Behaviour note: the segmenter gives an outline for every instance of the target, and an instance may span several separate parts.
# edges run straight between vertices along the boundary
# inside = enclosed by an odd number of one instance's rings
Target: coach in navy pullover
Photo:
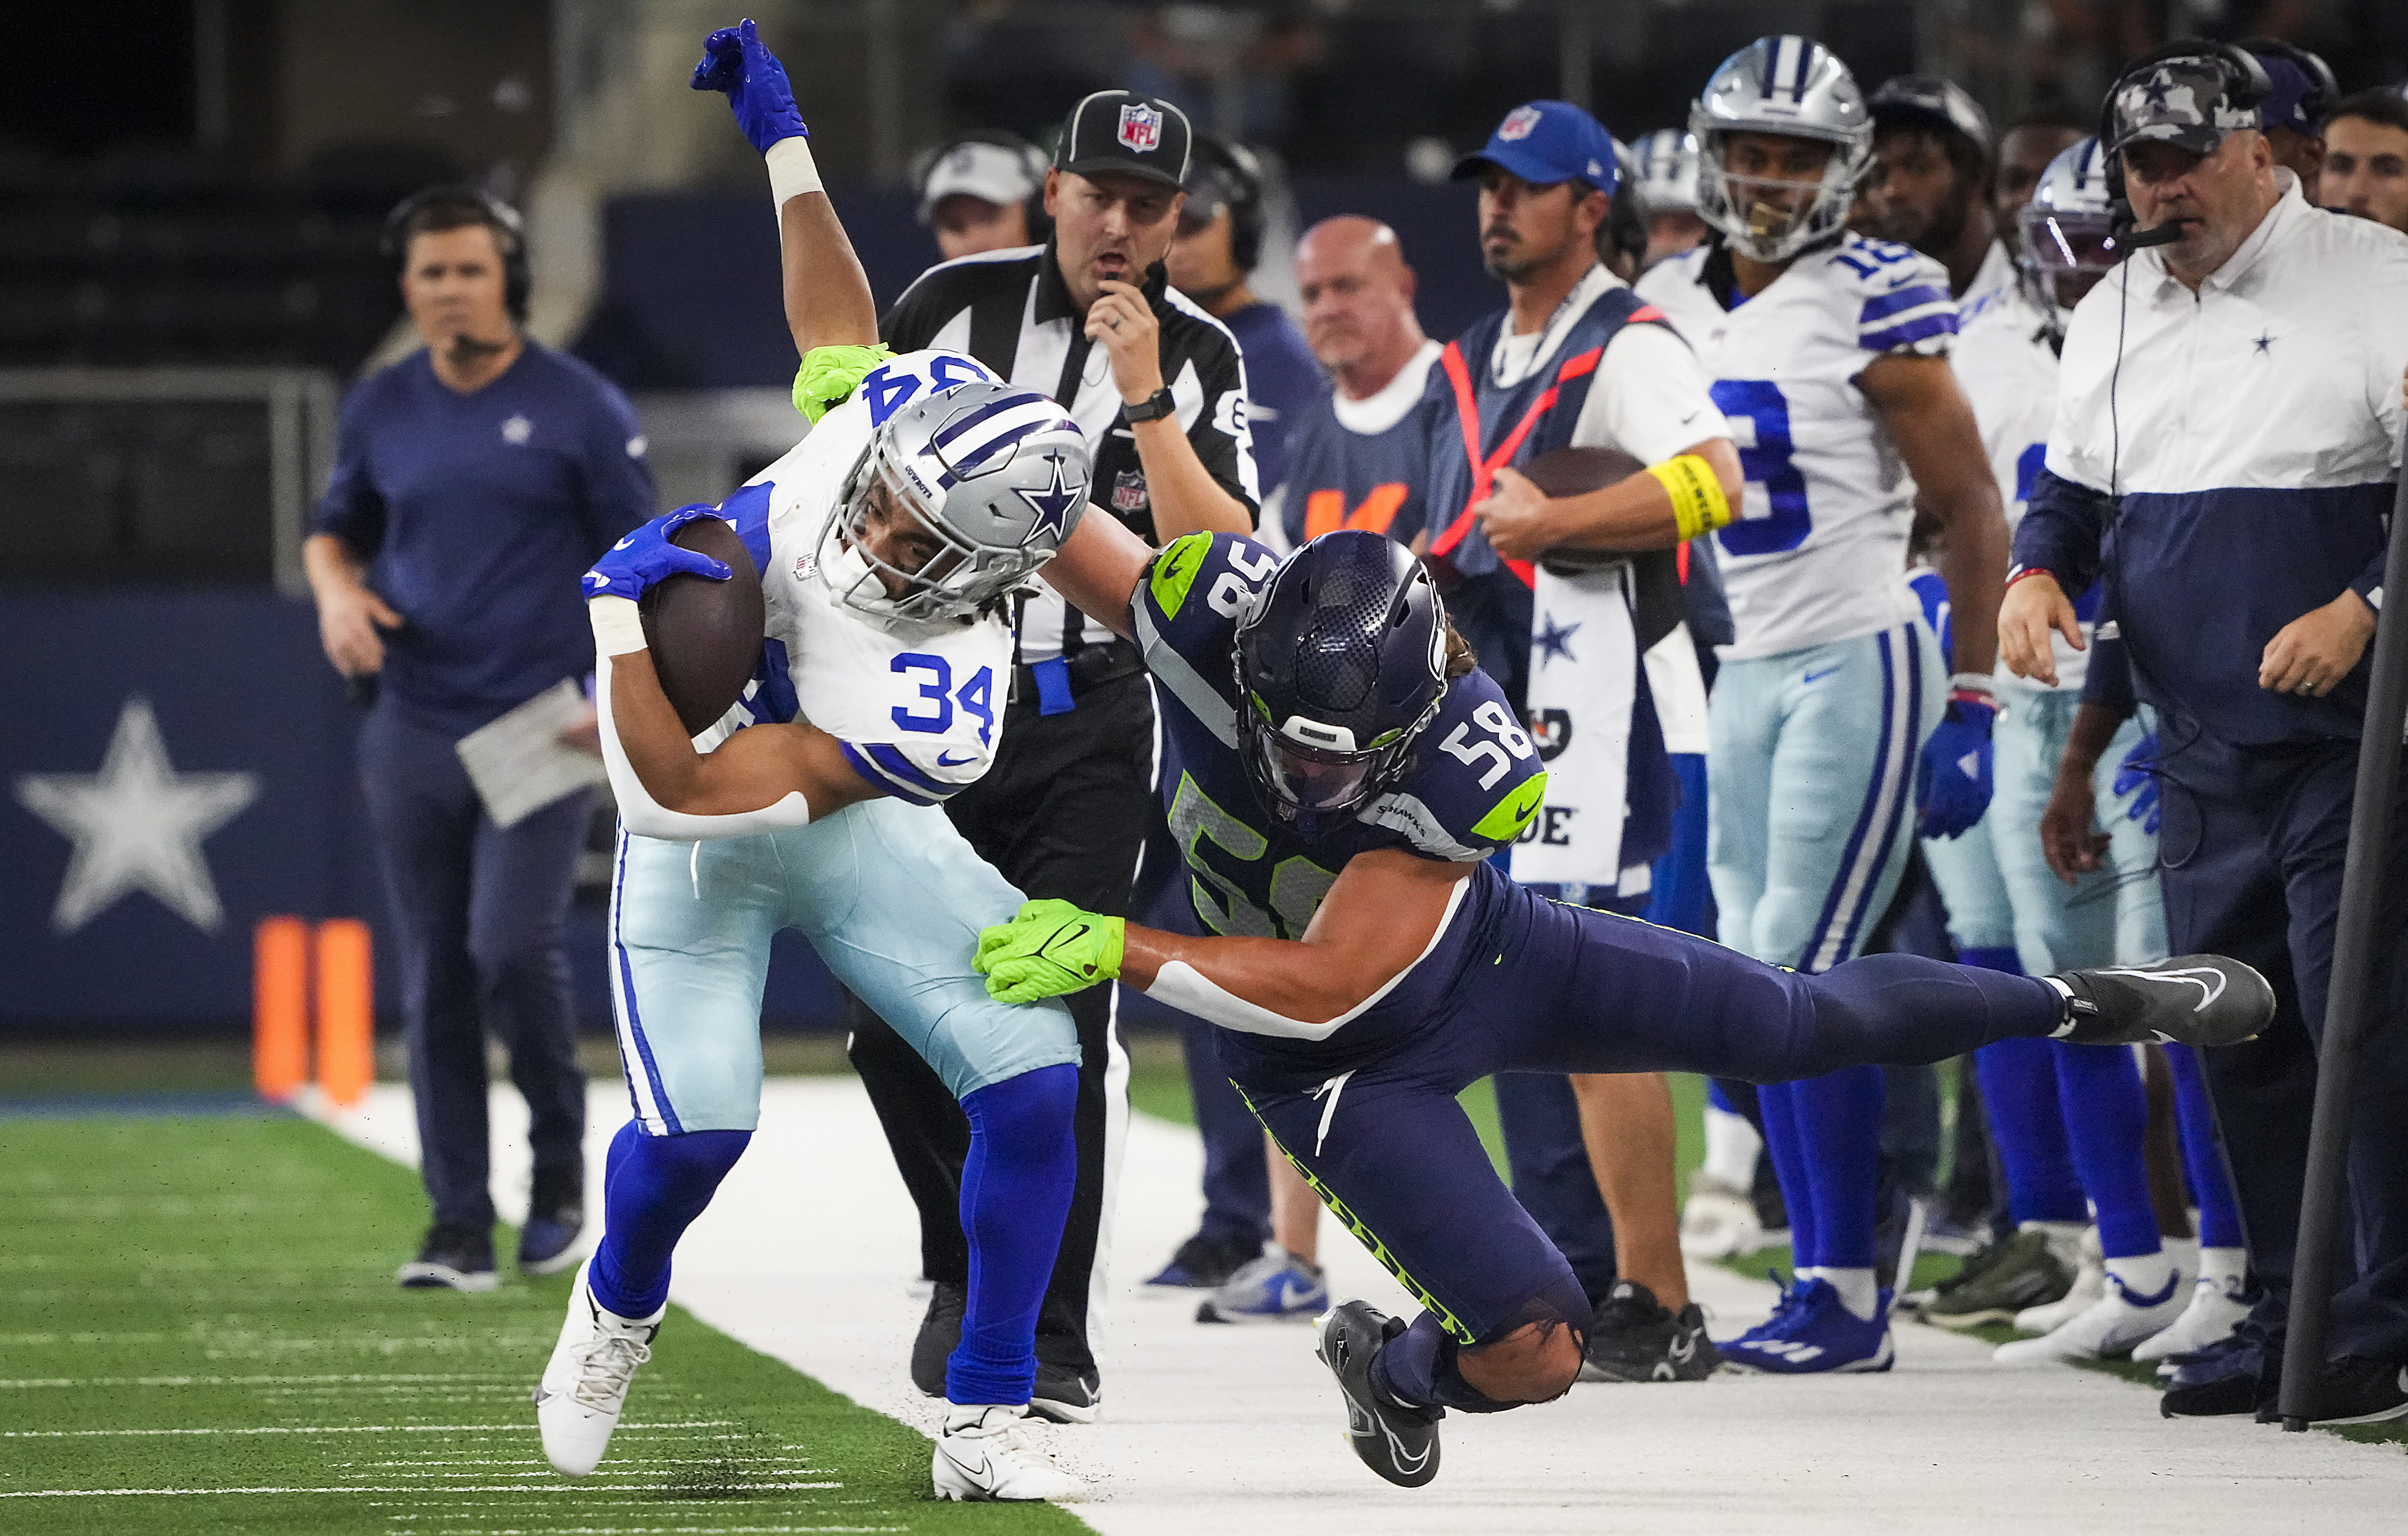
[[[641,438],[626,399],[583,364],[524,338],[511,314],[523,296],[517,228],[498,207],[466,194],[417,198],[401,212],[404,299],[429,346],[359,383],[343,407],[337,467],[304,550],[329,660],[347,676],[379,683],[359,743],[362,782],[391,902],[424,1177],[435,1221],[417,1261],[402,1266],[401,1284],[485,1289],[494,1284],[484,1038],[489,1027],[509,1047],[512,1078],[529,1100],[535,1199],[518,1253],[522,1267],[541,1273],[574,1261],[580,1250],[584,1085],[578,1067],[562,926],[590,815],[590,792],[575,791],[502,828],[486,814],[456,751],[459,739],[593,667],[580,577],[596,556],[655,510]]]
[[[2226,108],[2210,61],[2177,58],[2134,73],[2114,94],[2128,186],[2142,228],[2182,223],[2180,238],[2137,252],[2087,296],[2071,320],[2046,466],[2019,528],[2000,629],[2002,656],[2020,673],[2052,680],[2048,629],[2075,633],[2069,598],[2103,580],[2140,696],[2160,711],[2161,849],[2169,940],[2175,952],[2215,951],[2249,959],[2274,981],[2283,1010],[2260,1040],[2203,1056],[2243,1205],[2252,1274],[2265,1289],[2239,1346],[2190,1372],[2165,1400],[2172,1413],[2248,1412],[2277,1377],[2325,1002],[2374,624],[2401,424],[2401,375],[2408,357],[2408,237],[2310,207],[2241,110]],[[2351,1162],[2358,1270],[2334,1302],[2332,1345],[2318,1417],[2408,1410],[2408,813],[2396,822],[2377,954],[2385,958],[2363,1055]]]

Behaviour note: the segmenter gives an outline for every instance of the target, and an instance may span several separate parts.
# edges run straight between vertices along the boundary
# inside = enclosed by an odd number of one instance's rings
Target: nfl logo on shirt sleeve
[[[1132,103],[1121,107],[1117,136],[1118,141],[1135,152],[1150,152],[1157,148],[1160,141],[1161,115],[1158,110],[1142,103]]]

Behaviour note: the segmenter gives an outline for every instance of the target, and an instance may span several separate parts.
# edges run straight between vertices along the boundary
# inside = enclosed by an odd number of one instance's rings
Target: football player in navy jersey
[[[1853,960],[1815,976],[1780,969],[1679,932],[1549,900],[1513,883],[1488,860],[1539,813],[1547,774],[1499,690],[1452,629],[1428,574],[1404,549],[1367,530],[1332,532],[1288,559],[1237,535],[1192,534],[1155,552],[1107,518],[1085,518],[1045,573],[1068,599],[1140,644],[1156,681],[1179,772],[1162,784],[1208,939],[1167,934],[1056,902],[1033,902],[982,935],[976,964],[1004,1001],[1034,1001],[1117,979],[1220,1026],[1219,1057],[1283,1150],[1338,1216],[1426,1307],[1411,1324],[1350,1300],[1320,1320],[1318,1354],[1339,1378],[1356,1455],[1386,1480],[1412,1487],[1435,1477],[1442,1411],[1496,1412],[1560,1396],[1581,1367],[1589,1304],[1570,1266],[1500,1182],[1454,1095],[1497,1071],[1617,1072],[1688,1069],[1767,1082],[1815,1075],[1856,1062],[1936,1060],[2016,1035],[2109,1044],[2169,1037],[2212,1044],[2248,1037],[2271,1015],[2271,988],[2249,968],[2211,956],[2035,980],[1896,955]]]

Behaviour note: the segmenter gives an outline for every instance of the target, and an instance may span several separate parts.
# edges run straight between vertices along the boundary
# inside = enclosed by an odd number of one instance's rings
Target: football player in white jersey
[[[962,1209],[973,1275],[931,1475],[940,1499],[1035,1500],[1071,1497],[1080,1486],[1018,1437],[1035,1377],[1034,1328],[1077,1174],[1071,1122],[1080,1049],[1066,1009],[1033,1017],[990,1000],[966,961],[980,927],[1010,917],[1023,898],[930,807],[978,777],[993,756],[1012,646],[1004,598],[1054,553],[1085,505],[1090,459],[1084,437],[1054,401],[1001,383],[968,356],[937,352],[885,358],[867,282],[823,192],[783,74],[747,23],[711,36],[695,85],[728,93],[739,122],[767,157],[784,243],[801,258],[787,297],[805,352],[796,402],[816,423],[806,440],[719,508],[688,507],[638,528],[587,573],[604,755],[622,816],[610,917],[610,971],[621,1053],[637,1114],[609,1148],[603,1240],[578,1275],[567,1316],[535,1398],[547,1457],[571,1477],[595,1470],[665,1315],[672,1249],[749,1142],[760,1103],[759,1008],[773,934],[798,928],[838,978],[896,1025],[958,1096],[972,1129]],[[637,604],[647,588],[681,571],[724,581],[730,567],[671,541],[683,524],[716,515],[735,526],[764,584],[766,632],[752,686],[723,721],[691,740],[656,674]]]
[[[1945,270],[1913,250],[1848,234],[1842,225],[1870,156],[1871,122],[1846,67],[1815,41],[1787,35],[1757,40],[1717,69],[1691,116],[1702,160],[1698,207],[1718,238],[1649,271],[1639,287],[1692,342],[1714,380],[1713,398],[1738,433],[1750,501],[1769,512],[1719,534],[1738,639],[1725,653],[1711,709],[1711,867],[1724,941],[1764,960],[1820,972],[1856,955],[1888,902],[1904,867],[1919,801],[1924,832],[1957,832],[1979,818],[1989,796],[1996,608],[2005,568],[2006,529],[1974,422],[1946,362],[1957,322]],[[1792,1219],[1799,1279],[1772,1321],[1724,1348],[1734,1365],[1784,1372],[1887,1368],[1887,1294],[1876,1285],[1873,1213],[1883,1089],[1878,1070],[1862,1069],[1762,1092],[1766,1134]],[[1942,568],[1956,606],[1954,682],[1899,576],[1917,491],[1945,539]]]

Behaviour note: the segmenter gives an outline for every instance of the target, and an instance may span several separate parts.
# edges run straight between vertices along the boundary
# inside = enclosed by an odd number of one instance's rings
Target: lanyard
[[[1429,555],[1443,558],[1461,543],[1473,525],[1470,507],[1488,496],[1496,469],[1509,464],[1539,422],[1556,403],[1561,386],[1597,369],[1603,348],[1594,348],[1564,362],[1554,381],[1545,389],[1493,453],[1484,458],[1479,449],[1480,416],[1475,394],[1460,347],[1450,341],[1439,359],[1454,390],[1468,460],[1472,471],[1472,483],[1465,508],[1429,547]],[[1502,561],[1526,587],[1536,584],[1531,562],[1509,559]]]

